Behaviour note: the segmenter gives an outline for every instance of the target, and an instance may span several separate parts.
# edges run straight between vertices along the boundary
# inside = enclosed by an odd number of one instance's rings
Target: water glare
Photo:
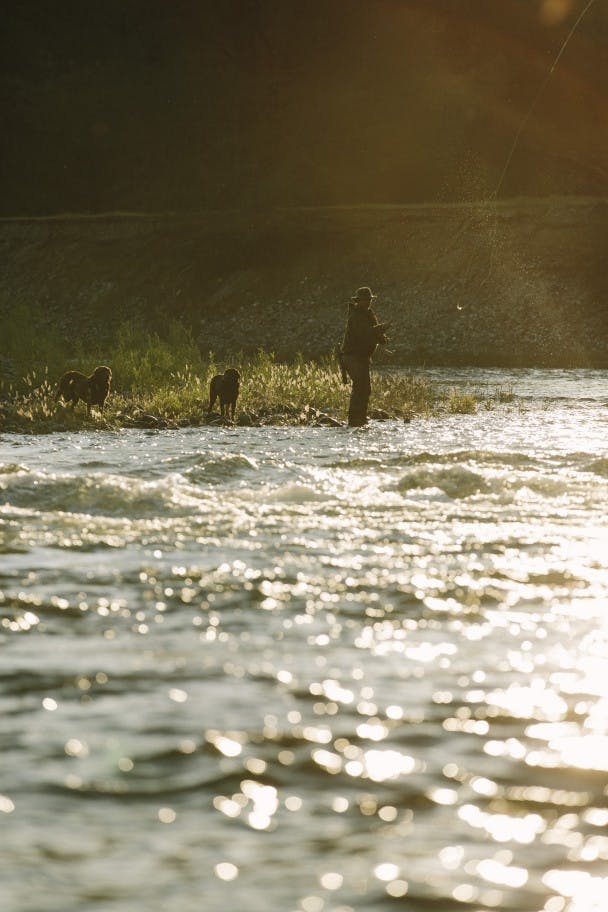
[[[114,909],[119,912],[246,909],[255,912],[373,912],[400,903],[411,912],[508,909],[518,912],[603,912],[608,906],[608,517],[608,454],[606,372],[470,372],[465,377],[514,388],[514,400],[478,414],[379,422],[356,434],[343,428],[205,428],[166,432],[74,433],[32,438],[6,436],[0,443],[0,615],[2,736],[0,814],[4,837],[0,873],[6,909]],[[435,371],[434,382],[454,384],[454,373]]]

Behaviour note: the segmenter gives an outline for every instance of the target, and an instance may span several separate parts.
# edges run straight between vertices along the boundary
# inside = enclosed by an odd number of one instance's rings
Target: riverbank
[[[146,378],[143,372],[130,376],[129,392],[113,389],[102,411],[95,407],[88,416],[83,401],[73,406],[55,398],[55,387],[46,372],[40,376],[32,374],[17,388],[8,391],[0,401],[0,430],[9,433],[45,433],[82,430],[116,430],[121,428],[174,429],[206,425],[254,427],[259,426],[341,426],[345,420],[350,388],[342,383],[336,360],[307,361],[300,357],[290,364],[261,352],[252,358],[240,357],[241,385],[234,421],[209,408],[209,382],[219,369],[215,361],[193,361],[182,371],[171,371],[169,364],[163,373]],[[437,414],[472,414],[481,406],[491,410],[495,404],[511,401],[509,388],[476,388],[471,386],[439,388],[426,377],[400,371],[378,371],[374,375],[369,417],[373,420],[398,419],[409,423],[413,418]]]
[[[0,220],[0,248],[6,268],[0,280],[0,317],[5,328],[0,365],[3,376],[22,375],[39,365],[58,372],[70,366],[87,370],[94,351],[111,363],[118,326],[127,324],[136,332],[156,332],[164,337],[177,322],[191,330],[201,352],[228,358],[235,352],[274,351],[281,358],[318,357],[329,354],[342,335],[348,296],[363,282],[375,289],[379,316],[392,322],[390,352],[380,351],[377,363],[394,365],[553,366],[608,367],[607,277],[604,242],[608,229],[608,202],[597,198],[512,200],[458,205],[365,206],[279,210],[261,213],[228,212],[187,215],[129,213]]]

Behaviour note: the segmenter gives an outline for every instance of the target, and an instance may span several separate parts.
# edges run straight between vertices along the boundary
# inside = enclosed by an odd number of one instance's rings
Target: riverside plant
[[[321,412],[338,419],[346,415],[350,387],[342,384],[337,361],[330,356],[314,362],[298,356],[291,362],[280,361],[271,353],[260,351],[253,356],[238,353],[227,362],[218,362],[211,351],[205,357],[188,331],[179,325],[170,329],[164,339],[155,333],[143,333],[139,327],[128,324],[120,328],[111,352],[100,348],[34,372],[0,386],[0,430],[36,433],[90,427],[109,429],[146,423],[150,426],[184,426],[206,423],[210,377],[230,366],[238,367],[242,375],[238,413],[248,415],[251,423],[313,424]],[[469,413],[475,410],[475,397],[455,390],[445,397],[425,378],[406,373],[376,371],[373,377],[370,416],[409,419],[447,409],[451,412]],[[88,420],[81,402],[73,409],[55,401],[54,396],[57,381],[64,370],[75,368],[89,372],[98,363],[109,363],[113,370],[112,390],[102,415],[95,410]]]
[[[475,395],[470,391],[465,390],[451,389],[447,398],[446,405],[447,410],[452,414],[475,414],[477,410],[477,401]]]
[[[120,386],[120,375],[113,374],[113,387],[102,415],[94,410],[90,418],[86,418],[84,404],[80,403],[74,408],[54,401],[55,385],[49,381],[46,371],[40,376],[29,374],[22,382],[7,390],[0,402],[0,428],[6,431],[47,432],[85,427],[114,428],[149,421],[151,417],[165,425],[197,425],[206,422],[209,381],[214,374],[224,369],[224,365],[210,361],[198,368],[188,365],[164,378],[158,378],[156,387],[125,389]],[[261,419],[270,424],[310,424],[322,413],[337,417],[345,414],[350,390],[341,383],[338,367],[328,361],[319,363],[299,360],[292,364],[276,361],[271,355],[259,354],[251,359],[234,359],[243,374],[237,412],[248,415],[252,424]],[[371,414],[376,412],[384,417],[408,418],[433,412],[436,395],[428,382],[407,375],[387,377],[379,375],[374,378],[374,392],[370,405]]]

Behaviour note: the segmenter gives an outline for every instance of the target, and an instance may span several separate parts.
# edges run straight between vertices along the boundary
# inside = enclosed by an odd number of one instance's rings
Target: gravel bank
[[[495,204],[388,206],[285,210],[261,213],[206,213],[194,216],[117,214],[0,221],[0,244],[7,267],[0,281],[0,315],[3,321],[34,304],[43,306],[43,322],[32,330],[43,333],[46,325],[60,326],[67,336],[77,332],[84,340],[109,335],[120,320],[134,318],[161,332],[171,318],[191,324],[203,350],[227,358],[237,350],[272,349],[283,357],[300,352],[309,357],[330,351],[341,338],[348,298],[359,284],[369,284],[379,296],[375,307],[382,319],[392,321],[390,353],[380,353],[378,360],[393,364],[608,367],[608,272],[605,268],[608,204],[604,199],[514,200]]]

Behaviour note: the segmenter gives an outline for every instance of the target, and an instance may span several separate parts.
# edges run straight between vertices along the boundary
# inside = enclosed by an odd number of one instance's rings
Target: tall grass
[[[189,328],[177,322],[169,323],[165,334],[148,330],[134,320],[119,324],[111,341],[85,343],[78,340],[66,348],[50,336],[43,344],[26,331],[27,314],[19,314],[6,351],[20,356],[14,362],[23,363],[28,357],[44,366],[15,377],[0,376],[0,425],[1,429],[37,432],[84,426],[116,427],[134,422],[143,415],[168,424],[199,424],[206,419],[210,378],[230,365],[238,368],[242,375],[238,412],[248,414],[253,422],[262,419],[269,422],[308,423],[323,412],[335,417],[345,416],[350,388],[342,384],[337,362],[329,357],[313,362],[299,356],[289,363],[277,359],[274,354],[261,351],[252,356],[236,352],[229,362],[217,360],[212,352],[203,353]],[[370,414],[407,418],[438,411],[472,413],[477,400],[468,392],[439,393],[425,378],[401,372],[374,371]],[[67,369],[78,369],[89,374],[97,364],[107,363],[113,371],[112,391],[102,417],[96,412],[87,420],[82,402],[73,410],[53,400],[58,377]]]
[[[452,414],[474,414],[477,409],[477,401],[475,396],[472,392],[465,390],[460,390],[452,388],[449,393],[446,404],[448,411]]]

